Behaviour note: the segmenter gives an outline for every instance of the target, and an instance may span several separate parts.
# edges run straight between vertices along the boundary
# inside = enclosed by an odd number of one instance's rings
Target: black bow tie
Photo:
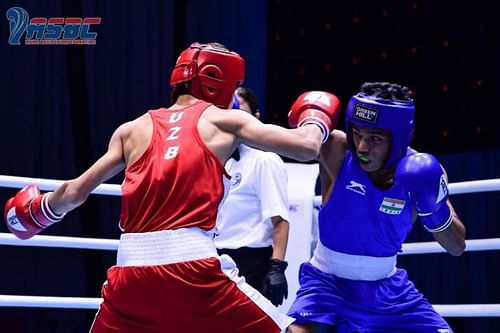
[[[236,148],[233,152],[231,156],[229,156],[237,161],[241,160],[240,159],[240,154],[238,148]]]

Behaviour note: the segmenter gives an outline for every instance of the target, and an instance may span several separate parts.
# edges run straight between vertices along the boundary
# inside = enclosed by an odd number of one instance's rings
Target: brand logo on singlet
[[[356,104],[354,114],[353,113],[353,118],[366,122],[372,123],[375,124],[377,120],[378,116],[378,109],[372,108],[369,107],[361,104]]]
[[[346,189],[350,190],[356,193],[363,195],[363,196],[366,195],[366,186],[355,181],[351,180],[350,183],[351,184],[346,185]]]
[[[437,332],[440,333],[450,333],[452,332],[448,329],[437,329]]]
[[[387,197],[384,197],[382,202],[379,208],[379,211],[391,215],[399,215],[402,211],[404,208],[406,201]]]

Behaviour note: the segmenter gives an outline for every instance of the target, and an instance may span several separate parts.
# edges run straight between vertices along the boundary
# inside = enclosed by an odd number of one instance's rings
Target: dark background
[[[500,135],[499,74],[500,18],[493,2],[482,0],[461,4],[451,1],[309,1],[305,2],[228,0],[154,1],[8,1],[0,3],[0,68],[1,88],[0,174],[68,180],[82,173],[105,151],[111,134],[118,125],[134,118],[151,108],[169,105],[169,75],[177,55],[193,41],[218,41],[241,54],[246,60],[246,85],[257,92],[264,121],[285,125],[288,108],[297,96],[305,90],[327,90],[336,93],[345,104],[364,81],[391,81],[410,86],[416,93],[417,115],[413,148],[436,154],[448,171],[450,182],[500,177]],[[0,294],[90,297],[99,297],[107,268],[115,263],[115,252],[107,251],[0,246]],[[458,259],[445,254],[400,256],[398,265],[407,269],[418,288],[435,304],[500,303],[499,251],[467,252]],[[94,28],[98,34],[96,46],[13,46],[8,44],[9,28],[5,13],[12,6],[21,6],[33,17],[102,17],[101,24]],[[88,332],[95,310],[0,308],[0,332]],[[118,238],[119,197],[91,196],[83,206],[68,214],[64,222],[44,231],[45,235]],[[495,208],[500,200],[499,192],[457,195],[451,199],[468,230],[467,239],[500,237],[500,226]],[[447,318],[456,332],[500,332],[500,318]],[[408,241],[429,241],[432,237],[417,223]],[[13,195],[16,190],[0,188],[0,203]],[[121,183],[121,174],[108,182]],[[8,231],[2,222],[0,232]]]

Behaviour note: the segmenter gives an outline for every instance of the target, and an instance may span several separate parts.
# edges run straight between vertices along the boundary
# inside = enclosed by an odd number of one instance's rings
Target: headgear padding
[[[204,100],[222,108],[228,108],[235,90],[244,80],[244,60],[239,54],[217,46],[212,44],[206,44],[194,43],[181,53],[172,72],[170,83],[171,86],[187,81],[191,81],[191,92],[194,97]]]
[[[348,104],[346,112],[346,126],[348,142],[354,152],[355,146],[352,137],[352,124],[360,126],[387,130],[391,135],[391,148],[387,159],[384,165],[384,169],[392,166],[406,155],[408,146],[412,136],[414,127],[414,120],[415,106],[413,100],[404,101],[400,100],[388,99],[366,95],[365,93],[361,92],[351,98]]]

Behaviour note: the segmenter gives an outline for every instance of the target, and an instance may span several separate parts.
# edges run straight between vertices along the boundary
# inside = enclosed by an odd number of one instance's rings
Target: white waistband
[[[314,255],[310,262],[314,266],[325,273],[332,274],[342,278],[354,280],[374,281],[389,277],[396,272],[396,256],[386,257],[377,257],[357,255],[353,255],[334,251],[326,247],[320,242],[318,242]]]
[[[214,231],[205,231],[199,228],[181,228],[183,229],[170,230],[142,233],[127,233],[121,235],[118,248],[117,259],[117,266],[141,266],[170,264],[195,260],[208,258],[217,256],[217,252],[213,241]]]

